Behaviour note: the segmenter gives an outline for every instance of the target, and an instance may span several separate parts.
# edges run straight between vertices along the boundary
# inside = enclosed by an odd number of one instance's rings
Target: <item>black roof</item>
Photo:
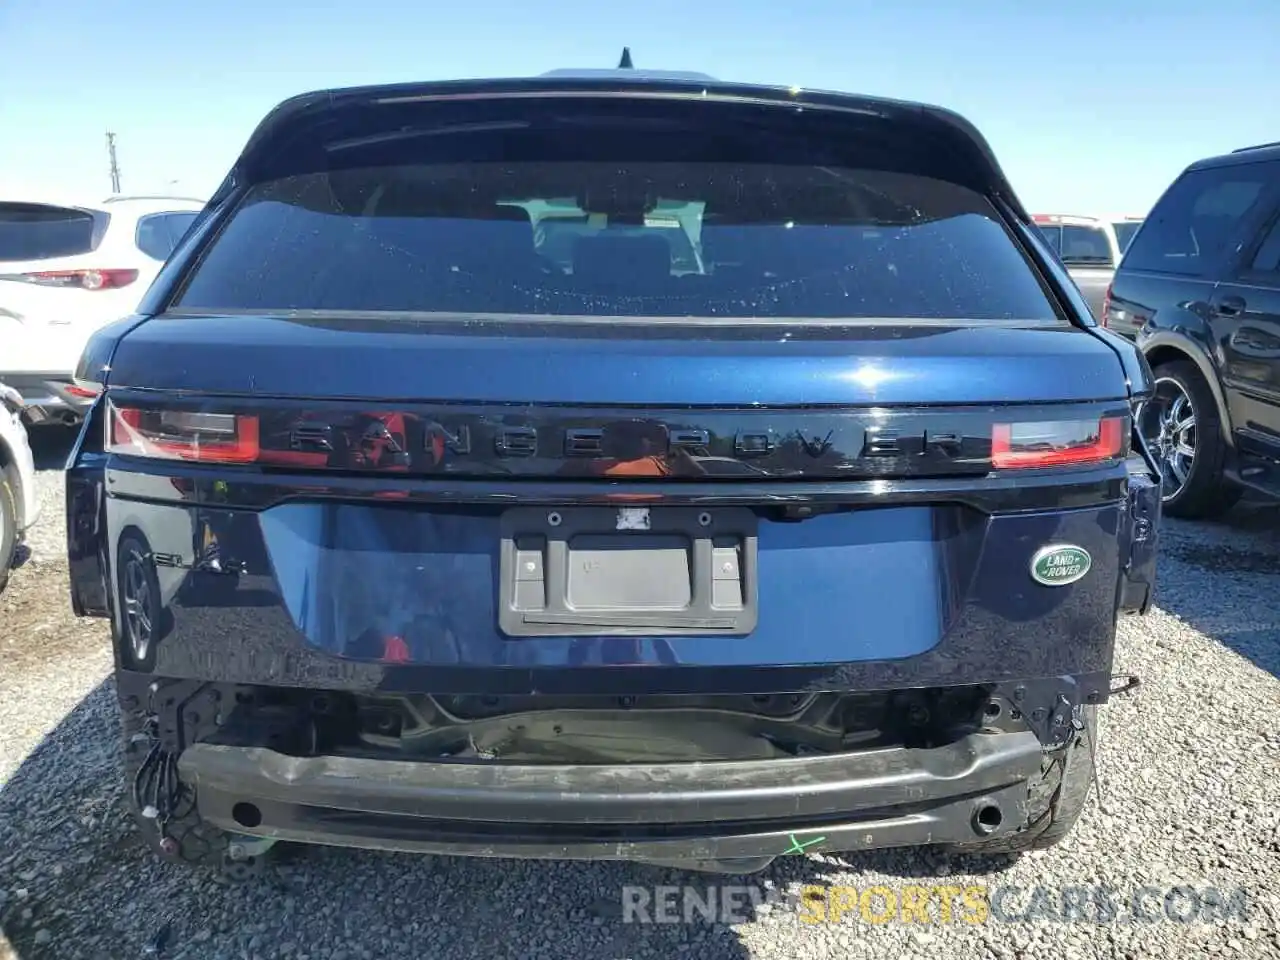
[[[301,127],[314,128],[343,107],[370,107],[430,101],[472,101],[476,99],[615,95],[693,100],[719,100],[880,118],[917,129],[932,142],[953,149],[986,191],[1003,199],[1021,218],[1030,220],[985,138],[970,121],[949,109],[918,102],[829,91],[728,82],[697,74],[684,74],[622,67],[611,70],[559,70],[540,77],[500,78],[418,82],[320,90],[295,96],[279,104],[263,118],[246,144],[235,166],[242,169],[296,137]]]
[[[1237,148],[1229,153],[1203,158],[1189,165],[1187,169],[1192,170],[1276,160],[1280,159],[1280,140],[1256,145]]]

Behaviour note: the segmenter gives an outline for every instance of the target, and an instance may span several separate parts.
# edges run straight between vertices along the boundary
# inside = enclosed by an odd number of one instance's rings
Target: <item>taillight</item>
[[[1024,469],[1097,463],[1115,459],[1127,454],[1128,434],[1126,417],[1114,416],[1097,420],[1028,422],[997,424],[993,427],[991,458],[993,469]]]
[[[21,274],[21,278],[27,282],[44,286],[93,290],[117,289],[127,286],[137,280],[140,271],[134,269],[78,269],[74,270],[48,271]]]
[[[1112,293],[1112,284],[1109,283],[1105,290],[1101,308],[1101,316],[1099,319],[1101,326],[1108,327],[1109,323],[1109,316]]]
[[[109,452],[158,459],[237,464],[254,463],[258,458],[260,450],[258,418],[253,416],[176,411],[118,408],[113,405],[110,409],[107,448]]]

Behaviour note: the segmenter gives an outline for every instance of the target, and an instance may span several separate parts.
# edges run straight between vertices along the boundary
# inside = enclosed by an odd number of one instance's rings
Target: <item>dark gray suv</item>
[[[1163,467],[1164,508],[1170,515],[1191,518],[1215,515],[1234,505],[1245,488],[1280,495],[1280,142],[1247,148],[1192,164],[1169,187],[1135,237],[1117,271],[1103,311],[1102,324],[1136,341],[1156,376],[1156,397],[1143,408],[1142,433]]]

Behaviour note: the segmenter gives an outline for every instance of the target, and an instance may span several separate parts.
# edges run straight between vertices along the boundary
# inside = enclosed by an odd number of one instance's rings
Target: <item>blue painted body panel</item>
[[[299,499],[262,511],[115,496],[105,498],[103,521],[114,536],[140,536],[162,563],[158,571],[165,607],[155,669],[159,675],[324,688],[478,693],[731,692],[887,689],[1096,673],[1110,668],[1118,590],[1130,558],[1131,532],[1124,501],[1071,509],[991,515],[957,504],[884,507],[817,517],[800,523],[760,523],[759,623],[748,636],[507,638],[496,627],[498,507],[309,500],[301,489]],[[1043,587],[1030,578],[1031,557],[1044,543],[1078,543],[1094,557],[1089,576],[1067,587]],[[407,661],[383,663],[385,637],[405,639]],[[205,563],[214,542],[222,573]],[[1146,556],[1138,579],[1151,576]]]
[[[1090,333],[1070,326],[1015,328],[994,324],[965,327],[866,324],[839,329],[776,326],[668,329],[614,324],[581,328],[560,323],[371,319],[359,323],[242,316],[167,316],[144,322],[121,341],[110,366],[113,386],[219,395],[544,404],[785,405],[1033,403],[1127,398],[1124,370],[1113,348]]]
[[[310,643],[332,654],[351,655],[365,631],[405,637],[415,662],[502,667],[583,666],[625,663],[663,665],[823,664],[917,656],[935,646],[957,612],[945,599],[966,593],[978,538],[956,545],[934,542],[932,510],[922,506],[826,516],[802,524],[765,523],[759,532],[760,621],[746,637],[704,636],[659,638],[505,638],[496,627],[498,518],[352,505],[287,504],[265,512],[260,522],[283,602]]]

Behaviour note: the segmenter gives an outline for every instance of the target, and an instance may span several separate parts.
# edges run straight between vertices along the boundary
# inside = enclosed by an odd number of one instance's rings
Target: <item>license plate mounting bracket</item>
[[[500,521],[499,628],[507,637],[576,636],[614,636],[747,635],[757,623],[757,515],[746,507],[705,508],[696,506],[584,505],[559,508],[518,507],[505,511]]]

